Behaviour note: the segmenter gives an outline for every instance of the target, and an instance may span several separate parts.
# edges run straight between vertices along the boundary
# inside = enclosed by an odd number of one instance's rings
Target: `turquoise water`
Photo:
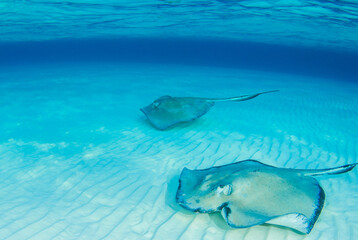
[[[298,168],[327,168],[357,162],[358,110],[358,52],[357,3],[353,1],[174,1],[0,1],[0,133],[0,239],[212,239],[279,240],[308,239],[312,240],[341,239],[357,239],[358,209],[358,175],[356,169],[344,175],[316,177],[326,193],[325,206],[311,233],[307,236],[288,229],[266,224],[243,229],[229,228],[219,214],[199,214],[186,211],[176,204],[175,197],[180,172],[183,168],[200,169],[231,163],[251,158],[277,167]],[[139,110],[161,95],[219,98],[250,94],[279,88],[280,92],[266,94],[245,102],[218,102],[211,111],[201,118],[165,131],[156,131]]]
[[[287,45],[324,46],[335,48],[341,48],[358,51],[357,38],[358,17],[357,2],[353,0],[339,1],[329,1],[277,0],[269,1],[247,0],[243,1],[227,0],[208,1],[200,0],[193,1],[175,0],[133,1],[121,0],[117,1],[111,0],[97,1],[93,0],[51,1],[35,0],[31,1],[1,1],[0,6],[0,12],[2,16],[2,22],[0,26],[1,38],[6,41],[42,40],[64,38],[113,37],[154,37],[162,37],[175,36],[228,38],[232,39],[275,43]]]

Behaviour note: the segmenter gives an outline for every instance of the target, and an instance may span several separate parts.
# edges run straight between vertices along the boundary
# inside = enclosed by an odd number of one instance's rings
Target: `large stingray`
[[[227,98],[207,98],[185,97],[179,97],[163,96],[157,99],[151,104],[145,107],[140,109],[146,116],[152,125],[158,129],[163,130],[180,123],[185,122],[192,121],[204,115],[214,106],[215,102],[226,101],[243,101],[251,99],[265,93],[274,92],[279,90],[275,90],[271,91],[263,92],[250,95],[245,95],[237,97]]]
[[[318,181],[311,176],[330,174],[338,174],[347,172],[353,169],[356,164],[352,164],[334,168],[313,170],[278,168],[272,166],[266,165],[254,160],[247,160],[236,163],[202,170],[190,170],[184,167],[179,180],[179,185],[176,196],[177,203],[186,209],[194,212],[205,213],[221,212],[222,216],[231,227],[238,228],[244,228],[266,223],[289,227],[306,234],[310,233],[315,223],[319,216],[324,204],[325,194]]]

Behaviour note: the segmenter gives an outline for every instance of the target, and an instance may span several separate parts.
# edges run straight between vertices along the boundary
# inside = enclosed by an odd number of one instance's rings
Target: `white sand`
[[[95,64],[78,66],[36,66],[6,69],[0,72],[0,131],[0,239],[184,239],[243,239],[247,240],[316,239],[358,239],[358,169],[344,175],[318,178],[326,193],[326,204],[313,230],[308,236],[302,235],[288,229],[266,225],[243,229],[230,229],[219,215],[193,214],[178,207],[174,200],[178,177],[183,167],[197,169],[220,165],[250,158],[279,167],[302,168],[324,168],[357,162],[358,110],[358,84],[348,82],[227,69],[196,68],[173,66],[107,65]],[[227,97],[264,91],[280,88],[278,93],[266,94],[250,101],[238,103],[219,103],[204,117],[190,124],[186,124],[168,131],[157,131],[150,126],[139,109],[161,95],[213,97]]]

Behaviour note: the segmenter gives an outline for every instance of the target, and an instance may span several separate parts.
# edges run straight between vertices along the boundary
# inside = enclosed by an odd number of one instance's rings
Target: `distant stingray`
[[[177,203],[186,209],[195,212],[206,213],[221,212],[222,216],[231,227],[236,228],[244,228],[266,223],[288,227],[303,233],[308,234],[312,229],[319,216],[324,204],[325,194],[318,182],[313,176],[329,174],[338,174],[347,172],[353,169],[356,164],[347,165],[335,168],[312,170],[277,168],[272,166],[266,165],[254,160],[248,160],[240,162],[202,170],[190,170],[184,167],[179,180],[179,185],[176,196]]]
[[[180,123],[192,121],[202,116],[207,113],[216,102],[225,101],[243,101],[251,99],[265,93],[275,92],[279,90],[270,91],[249,95],[245,95],[237,97],[227,98],[207,98],[185,97],[179,97],[163,96],[157,99],[151,104],[145,107],[140,109],[146,116],[152,125],[158,129],[163,130]]]

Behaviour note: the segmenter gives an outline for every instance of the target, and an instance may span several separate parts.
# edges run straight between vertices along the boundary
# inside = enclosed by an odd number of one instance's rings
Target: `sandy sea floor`
[[[183,239],[243,239],[247,240],[316,239],[358,239],[358,169],[344,175],[317,178],[326,193],[325,207],[312,232],[307,237],[288,229],[266,225],[242,229],[229,229],[219,215],[195,214],[185,211],[176,205],[175,196],[179,175],[183,167],[194,169],[206,168],[252,158],[277,167],[302,168],[325,168],[357,162],[358,110],[358,84],[336,80],[322,79],[262,72],[201,67],[101,63],[77,64],[40,65],[2,68],[0,74],[0,239]],[[211,97],[228,97],[253,93],[280,88],[278,93],[266,94],[245,102],[216,104],[208,114],[194,122],[165,131],[158,131],[149,124],[139,109],[161,95]]]

